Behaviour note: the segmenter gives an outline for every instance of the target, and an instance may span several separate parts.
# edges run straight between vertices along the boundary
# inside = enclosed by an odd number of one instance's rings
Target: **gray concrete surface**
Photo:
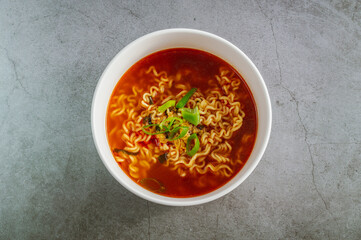
[[[0,226],[0,239],[271,239],[361,239],[361,1],[111,1],[0,1]],[[133,40],[149,32],[172,27],[185,27],[205,30],[219,35],[231,41],[248,55],[258,67],[268,85],[273,107],[273,128],[269,145],[261,162],[252,175],[237,189],[223,198],[207,204],[191,207],[166,207],[151,203],[134,196],[114,180],[100,161],[92,140],[90,124],[90,110],[93,91],[104,68],[116,53]]]

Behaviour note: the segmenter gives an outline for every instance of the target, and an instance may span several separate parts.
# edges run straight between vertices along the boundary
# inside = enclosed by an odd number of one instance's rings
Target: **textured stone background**
[[[169,1],[96,1],[0,1],[0,239],[246,239],[361,239],[361,1],[356,1]],[[92,140],[90,124],[90,112],[92,96],[99,77],[107,64],[118,51],[135,39],[149,32],[172,27],[189,27],[208,31],[228,39],[245,52],[259,68],[269,89],[273,108],[273,127],[269,145],[261,162],[252,175],[237,190],[216,201],[195,207],[166,207],[147,202],[131,194],[113,179],[100,161]]]

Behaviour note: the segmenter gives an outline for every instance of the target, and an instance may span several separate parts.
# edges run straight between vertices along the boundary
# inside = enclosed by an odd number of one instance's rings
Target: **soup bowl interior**
[[[262,77],[257,69],[250,59],[240,50],[229,42],[215,35],[202,31],[190,29],[168,29],[151,33],[140,38],[132,42],[118,53],[108,65],[101,76],[95,91],[93,99],[91,117],[93,137],[98,152],[104,164],[113,177],[127,189],[140,197],[153,202],[165,205],[178,206],[184,206],[200,204],[214,200],[230,192],[245,180],[258,164],[264,152],[268,142],[271,128],[271,105],[267,89]],[[229,182],[214,191],[200,196],[187,198],[175,198],[158,195],[141,187],[126,175],[115,160],[113,156],[107,140],[106,123],[107,106],[111,95],[118,81],[127,70],[138,61],[148,55],[161,50],[169,49],[171,48],[190,48],[205,51],[217,56],[226,61],[240,73],[246,82],[252,93],[256,104],[257,109],[258,127],[256,141],[251,154],[249,158],[239,173],[234,176]]]

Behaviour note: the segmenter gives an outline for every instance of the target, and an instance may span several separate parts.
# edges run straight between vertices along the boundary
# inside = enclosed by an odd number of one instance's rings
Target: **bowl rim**
[[[272,113],[270,97],[265,83],[258,69],[245,53],[244,53],[236,46],[227,40],[214,34],[201,30],[186,28],[170,28],[149,33],[134,40],[118,52],[107,65],[99,79],[93,95],[91,111],[91,124],[93,140],[99,156],[107,169],[110,173],[121,185],[134,194],[142,198],[162,205],[175,206],[188,206],[201,204],[215,200],[227,194],[232,191],[242,183],[254,170],[259,163],[264,153],[269,141],[271,131],[272,119]],[[186,198],[167,197],[152,193],[148,190],[141,192],[129,186],[113,169],[108,163],[102,152],[97,134],[97,130],[98,126],[95,125],[95,103],[100,93],[100,87],[105,78],[104,77],[111,67],[123,53],[137,44],[148,39],[165,34],[173,34],[176,33],[187,33],[203,35],[203,36],[213,38],[230,47],[247,62],[258,79],[262,91],[265,99],[265,115],[267,119],[263,140],[261,140],[261,145],[253,162],[248,166],[248,170],[234,183],[225,188],[219,193],[205,197],[216,190],[199,196]],[[237,176],[241,172],[240,170],[233,178]],[[187,199],[189,201],[178,201]],[[257,137],[258,139],[259,132],[257,132]],[[146,55],[141,58],[147,57]],[[246,78],[245,80],[248,86]],[[253,153],[253,149],[250,158]]]

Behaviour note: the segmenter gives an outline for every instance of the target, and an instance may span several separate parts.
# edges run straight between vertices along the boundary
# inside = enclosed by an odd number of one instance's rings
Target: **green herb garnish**
[[[148,135],[155,135],[164,133],[168,131],[167,129],[161,129],[163,128],[159,127],[159,124],[148,124],[150,125],[143,126],[142,129],[143,132]],[[155,128],[155,131],[151,132],[150,132],[145,129],[151,128],[151,127]]]
[[[186,146],[186,151],[188,155],[189,156],[191,157],[195,155],[199,149],[200,147],[200,142],[198,138],[197,134],[193,133],[195,134],[193,134],[188,138]],[[193,139],[194,141],[194,145],[192,149],[190,149],[191,143]]]
[[[162,113],[170,108],[174,108],[175,105],[181,112],[183,118],[175,117],[168,117],[159,124],[150,124],[146,126],[142,127],[142,131],[146,134],[151,135],[155,135],[165,133],[168,141],[172,141],[183,138],[189,131],[189,127],[182,125],[185,120],[192,124],[196,127],[200,122],[200,113],[197,105],[194,109],[186,108],[183,107],[188,103],[189,100],[197,90],[197,88],[193,88],[176,104],[176,100],[170,100],[166,102],[158,108],[158,111]],[[187,140],[186,149],[187,155],[191,157],[196,154],[200,147],[200,142],[196,133],[193,134],[191,134]],[[164,163],[167,159],[167,153],[166,153],[159,156],[158,159],[160,163]],[[160,183],[156,180],[151,178],[146,178],[141,180],[141,183],[145,181],[150,182],[153,184]],[[145,117],[145,122],[151,123],[151,118]],[[149,98],[151,105],[154,100]],[[201,125],[198,129],[202,129],[205,126]],[[191,149],[192,144],[194,139],[194,145]]]
[[[176,108],[183,108],[187,103],[194,93],[196,92],[197,88],[193,88],[188,92],[187,92],[185,96],[177,103]]]
[[[193,109],[185,108],[181,108],[180,110],[182,114],[182,117],[186,120],[192,124],[196,126],[200,123],[200,114],[198,108],[198,106],[197,106]]]
[[[160,123],[159,126],[162,129],[168,129],[166,130],[170,131],[175,128],[179,126],[183,123],[183,120],[181,118],[175,117],[169,117],[167,118]]]
[[[175,106],[175,102],[177,101],[174,100],[170,100],[168,101],[159,107],[158,106],[158,111],[162,113],[168,109],[169,108],[173,106]]]
[[[189,129],[189,127],[185,126],[175,127],[171,132],[170,130],[170,134],[168,140],[169,141],[173,141],[181,138],[185,136],[187,133]],[[175,135],[180,131],[179,135],[175,137]]]

